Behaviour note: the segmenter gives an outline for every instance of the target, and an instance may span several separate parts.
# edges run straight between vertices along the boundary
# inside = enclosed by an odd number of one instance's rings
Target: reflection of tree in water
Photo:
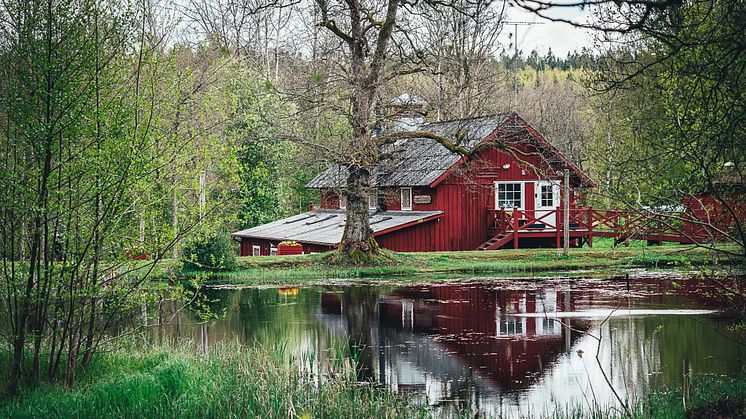
[[[174,339],[189,339],[203,346],[208,345],[210,341],[235,340],[241,343],[296,347],[309,332],[309,314],[318,304],[318,291],[309,289],[293,294],[279,292],[278,289],[259,289],[219,290],[206,288],[200,291],[207,307],[218,318],[205,321],[198,311],[205,308],[183,307],[177,304],[168,303],[163,306],[165,323],[161,328],[166,335]]]
[[[746,347],[735,343],[731,345],[717,344],[727,338],[712,321],[685,316],[658,316],[632,317],[613,319],[602,326],[602,333],[605,337],[601,349],[600,357],[613,383],[630,395],[640,394],[651,388],[662,388],[682,385],[685,376],[700,376],[708,374],[746,374]]]
[[[355,361],[357,378],[361,381],[371,381],[375,379],[374,359],[373,348],[379,346],[373,340],[377,330],[377,307],[381,289],[376,287],[345,287],[343,294],[343,314],[346,320],[347,330],[349,341],[349,351]]]

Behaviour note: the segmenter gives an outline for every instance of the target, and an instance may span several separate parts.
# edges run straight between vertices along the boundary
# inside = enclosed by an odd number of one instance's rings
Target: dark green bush
[[[184,269],[190,269],[216,271],[228,271],[233,270],[237,267],[235,251],[231,242],[227,234],[213,234],[199,237],[188,243],[183,250],[182,260],[184,264]]]

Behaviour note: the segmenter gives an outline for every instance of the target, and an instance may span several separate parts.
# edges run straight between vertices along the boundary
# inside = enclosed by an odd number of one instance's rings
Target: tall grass
[[[286,355],[283,346],[271,348],[249,348],[234,344],[217,346],[206,354],[197,354],[184,347],[155,348],[135,351],[121,350],[97,355],[90,371],[75,388],[68,390],[58,385],[46,384],[25,392],[20,399],[0,405],[0,417],[27,418],[127,418],[135,417],[156,418],[214,418],[251,417],[274,418],[297,417],[334,418],[369,417],[391,418],[402,417],[431,417],[426,408],[409,405],[405,399],[388,393],[370,384],[356,382],[353,368],[346,362],[337,363],[324,379],[318,380],[301,365],[308,365],[308,356],[297,359]]]
[[[355,356],[345,344],[332,348],[331,360],[324,365],[312,353],[296,357],[287,354],[285,346],[281,344],[271,347],[247,347],[232,343],[218,345],[206,353],[195,352],[192,345],[127,349],[98,354],[75,388],[69,390],[57,384],[45,384],[23,390],[21,398],[0,404],[0,417],[17,418],[231,418],[236,417],[287,418],[414,418],[437,417],[439,412],[409,403],[402,397],[388,393],[370,383],[357,383],[351,361]],[[673,389],[646,395],[633,406],[634,418],[719,417],[744,417],[746,413],[746,379],[703,378],[693,381],[685,410],[682,389]],[[618,408],[598,407],[592,412],[577,406],[557,406],[554,411],[536,413],[533,417],[561,419],[580,418],[622,418],[626,415]],[[476,412],[449,412],[457,417],[476,417]],[[1,366],[7,365],[7,357],[0,357]]]

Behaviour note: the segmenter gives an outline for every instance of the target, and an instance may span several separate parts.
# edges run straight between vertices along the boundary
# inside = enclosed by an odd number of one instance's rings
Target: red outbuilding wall
[[[722,202],[709,193],[694,196],[688,196],[684,198],[683,203],[687,213],[692,219],[697,221],[697,223],[685,223],[683,229],[686,234],[696,239],[708,239],[713,235],[718,239],[722,239],[722,235],[716,230],[727,231],[735,227],[737,221],[742,225],[746,224],[746,194],[726,194],[723,199],[730,209],[729,211]]]
[[[253,256],[253,246],[257,244],[260,248],[261,256],[269,256],[271,247],[276,247],[279,241],[275,240],[270,240],[250,238],[242,238],[240,242],[240,256]],[[304,254],[319,253],[330,250],[334,247],[315,244],[305,243],[301,243],[302,245]]]

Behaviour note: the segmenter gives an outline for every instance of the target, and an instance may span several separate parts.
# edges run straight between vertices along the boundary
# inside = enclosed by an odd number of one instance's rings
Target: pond
[[[628,281],[577,279],[515,280],[480,280],[433,284],[365,285],[346,286],[338,285],[276,288],[206,289],[213,311],[224,314],[218,319],[203,324],[190,312],[181,313],[159,332],[167,337],[192,339],[206,349],[220,340],[233,339],[247,344],[280,345],[307,362],[307,367],[322,375],[325,367],[343,348],[353,355],[359,380],[371,380],[391,391],[429,405],[446,416],[466,406],[489,415],[510,417],[551,412],[558,406],[586,407],[618,405],[617,399],[635,398],[652,389],[663,390],[681,385],[687,377],[744,375],[746,362],[746,348],[727,329],[728,323],[713,313],[720,304],[709,281],[639,274]]]

